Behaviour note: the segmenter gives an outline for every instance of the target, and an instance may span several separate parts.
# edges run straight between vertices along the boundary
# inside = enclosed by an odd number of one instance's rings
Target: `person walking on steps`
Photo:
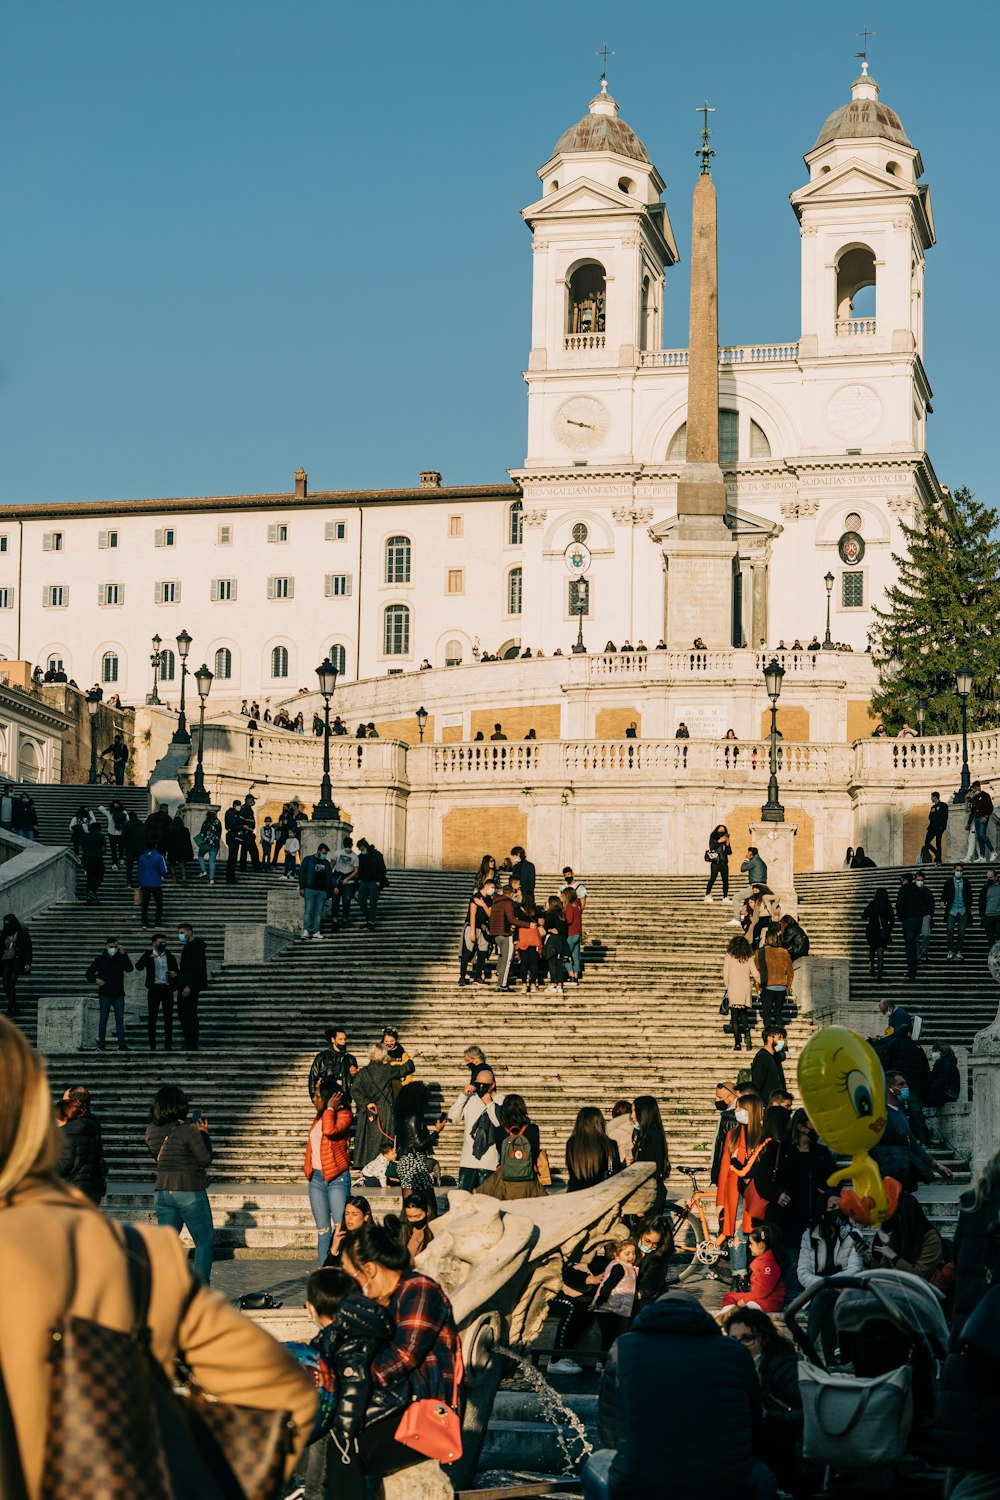
[[[4,915],[0,935],[0,968],[2,972],[5,1012],[13,1020],[18,1014],[16,994],[17,985],[21,977],[31,972],[33,953],[30,934],[13,913]]]
[[[947,830],[949,814],[948,805],[941,800],[940,793],[935,791],[931,795],[931,805],[929,810],[926,836],[920,852],[922,857],[926,855],[928,862],[942,864],[942,839]]]
[[[239,862],[241,871],[245,868],[248,856],[255,872],[260,870],[260,859],[256,837],[256,829],[255,798],[248,792],[239,810],[241,830]]]
[[[762,1045],[755,1054],[751,1067],[751,1086],[759,1094],[762,1101],[767,1105],[773,1092],[787,1093],[783,1067],[783,1061],[787,1048],[787,1034],[783,1026],[773,1025],[764,1029]]]
[[[194,1242],[194,1270],[199,1281],[206,1286],[210,1283],[214,1252],[214,1229],[208,1193],[207,1169],[212,1160],[213,1152],[207,1119],[202,1115],[188,1121],[189,1100],[178,1086],[164,1085],[154,1098],[145,1135],[146,1144],[156,1163],[154,1207],[158,1224],[174,1229],[178,1234],[186,1226]]]
[[[997,858],[994,847],[988,836],[988,826],[994,811],[994,806],[991,796],[981,785],[979,780],[972,782],[968,826],[970,830],[974,829],[976,840],[976,861],[983,862]]]
[[[206,813],[197,837],[199,843],[198,858],[200,879],[208,879],[211,886],[215,885],[215,870],[223,833],[223,827],[214,809]]]
[[[104,853],[104,836],[95,818],[83,831],[80,841],[80,854],[85,874],[87,904],[98,904],[98,892],[103,882],[105,874]]]
[[[896,920],[887,889],[880,886],[861,914],[866,923],[865,936],[869,951],[869,974],[881,979],[883,975],[885,951],[891,943],[892,931]]]
[[[208,985],[207,953],[204,939],[195,936],[191,922],[178,923],[178,942],[180,953],[176,979],[177,1015],[183,1037],[184,1051],[198,1051],[200,1035],[198,1005],[200,994]]]
[[[115,784],[121,787],[124,783],[127,765],[130,757],[130,751],[120,731],[115,733],[112,744],[104,749],[101,753],[102,757],[111,756]]]
[[[926,897],[923,889],[918,890],[910,874],[904,872],[896,901],[896,913],[901,925],[905,947],[908,978],[912,981],[917,977],[919,940],[926,909]]]
[[[326,902],[333,891],[334,884],[328,844],[319,843],[315,855],[308,855],[302,862],[299,872],[299,887],[303,902],[303,918],[302,939],[322,940],[321,923]]]
[[[765,1031],[780,1024],[787,993],[793,982],[794,968],[790,953],[780,943],[777,930],[773,928],[767,933],[763,946],[754,951],[753,961],[761,994],[762,1021]]]
[[[716,879],[721,878],[723,903],[729,898],[729,861],[732,851],[730,836],[725,824],[721,823],[711,831],[705,857],[709,867],[709,875],[706,886],[705,902],[711,905],[712,897],[711,893]]]
[[[224,818],[224,828],[227,847],[226,884],[236,883],[236,869],[243,831],[243,824],[240,811],[242,806],[240,799],[234,799]]]
[[[131,890],[134,886],[137,860],[149,845],[145,823],[132,812],[126,812],[126,821],[124,825],[123,838],[126,884]]]
[[[495,891],[489,911],[489,937],[496,945],[496,989],[502,992],[508,986],[512,960],[514,955],[516,910],[509,883],[500,890]]]
[[[147,998],[147,1023],[149,1050],[156,1051],[157,1018],[162,1007],[163,1013],[165,1050],[172,1050],[174,987],[179,974],[178,962],[172,953],[168,951],[166,935],[160,931],[153,934],[152,946],[141,955],[136,966],[138,970],[144,972]]]
[[[163,910],[163,880],[167,873],[167,864],[162,854],[154,847],[148,847],[139,857],[137,864],[137,875],[141,896],[141,923],[144,928],[149,926],[149,910],[151,901],[154,907],[154,925],[158,925],[162,922]]]
[[[108,936],[105,948],[93,961],[85,972],[85,979],[97,985],[99,1005],[99,1024],[97,1050],[106,1051],[106,1035],[108,1019],[112,1006],[114,1010],[118,1047],[120,1051],[129,1051],[125,1038],[124,1012],[125,1006],[124,980],[126,974],[133,972],[134,966],[124,947],[115,936]]]
[[[968,923],[973,917],[973,891],[971,883],[964,873],[963,865],[959,862],[955,865],[953,874],[945,881],[942,891],[940,906],[946,917],[947,949],[946,960],[964,961],[964,939]]]
[[[368,930],[374,930],[376,921],[379,899],[383,891],[388,888],[389,882],[385,861],[381,853],[370,840],[359,839],[357,844],[358,854],[358,905]]]
[[[753,1021],[753,995],[754,973],[752,964],[753,950],[744,935],[735,935],[728,945],[723,965],[723,982],[725,994],[728,999],[730,1022],[734,1039],[734,1050],[741,1051],[745,1043],[747,1051],[751,1050],[751,1036]]]

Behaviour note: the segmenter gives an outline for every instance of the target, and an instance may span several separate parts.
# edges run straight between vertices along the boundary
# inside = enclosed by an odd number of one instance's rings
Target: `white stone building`
[[[562,136],[539,172],[542,195],[524,211],[534,254],[526,459],[506,486],[445,487],[432,471],[412,490],[310,493],[301,469],[289,494],[12,507],[0,509],[0,656],[62,666],[84,688],[97,679],[127,702],[141,701],[152,688],[151,638],[163,642],[161,697],[176,704],[179,668],[174,639],[183,628],[193,637],[191,666],[206,660],[217,676],[212,701],[282,696],[315,683],[314,667],[329,651],[348,680],[469,660],[478,652],[568,649],[576,633],[574,590],[562,557],[570,542],[585,542],[592,553],[586,641],[655,645],[665,630],[664,544],[676,514],[676,488],[685,453],[687,350],[661,347],[669,272],[679,258],[658,172],[603,85],[585,117]],[[865,74],[805,156],[809,179],[790,196],[801,234],[802,328],[778,343],[720,348],[720,453],[736,540],[730,640],[709,646],[774,643],[824,631],[825,574],[833,573],[832,637],[863,651],[871,612],[892,577],[891,552],[902,544],[900,528],[939,487],[924,447],[931,392],[923,368],[923,271],[935,235],[920,155]],[[686,221],[687,193],[674,216]]]

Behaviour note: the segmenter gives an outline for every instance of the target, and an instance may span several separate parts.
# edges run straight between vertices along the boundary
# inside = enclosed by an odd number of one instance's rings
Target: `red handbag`
[[[463,1371],[461,1345],[456,1345],[451,1404],[426,1398],[414,1400],[406,1409],[395,1433],[397,1441],[440,1463],[451,1463],[461,1457],[463,1449],[461,1423],[458,1411],[458,1390]]]

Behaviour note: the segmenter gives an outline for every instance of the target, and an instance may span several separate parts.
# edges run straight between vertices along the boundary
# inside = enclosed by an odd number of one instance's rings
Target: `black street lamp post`
[[[826,612],[826,626],[824,642],[822,646],[823,650],[835,650],[831,635],[831,601],[835,578],[831,571],[825,575],[824,581],[827,595]]]
[[[581,576],[576,582],[575,612],[578,617],[578,637],[571,649],[573,654],[586,654],[586,650],[583,636],[583,619],[589,607],[589,582],[587,578]]]
[[[916,716],[918,727],[918,733],[919,737],[923,737],[925,728],[926,718],[926,703],[923,699],[917,701],[916,708]]]
[[[332,798],[332,787],[330,775],[330,700],[335,690],[338,673],[336,667],[328,656],[316,670],[319,683],[319,689],[324,701],[323,771],[320,798],[314,809],[313,820],[329,821],[336,820],[340,814]]]
[[[93,691],[86,693],[86,700],[90,722],[90,759],[89,782],[92,786],[97,784],[96,718],[98,707],[101,700],[101,693]]]
[[[203,761],[206,704],[214,676],[205,663],[194,673],[199,700],[199,721],[197,765],[194,780],[186,798],[189,803],[204,804],[212,802],[205,785]]]
[[[770,773],[767,802],[761,809],[761,821],[776,822],[784,822],[784,810],[779,800],[779,789],[777,775],[777,731],[776,716],[778,699],[780,695],[784,669],[774,656],[764,670],[764,677],[771,705],[770,752]]]
[[[151,706],[158,706],[160,702],[158,691],[158,680],[162,662],[161,654],[162,640],[157,633],[152,639],[150,661],[153,673],[153,686],[149,701]]]
[[[187,673],[186,661],[188,656],[192,639],[185,629],[176,638],[177,649],[181,662],[181,674],[180,697],[178,725],[172,737],[172,744],[190,745],[191,737],[187,727],[185,712],[185,680]]]
[[[971,783],[968,755],[967,722],[967,702],[972,686],[972,672],[966,667],[961,667],[956,674],[956,689],[961,702],[962,722],[962,761],[961,784],[953,799],[955,805],[963,804],[969,792]]]
[[[425,729],[428,717],[428,712],[422,705],[416,712],[416,717],[418,725],[420,743],[423,743]]]

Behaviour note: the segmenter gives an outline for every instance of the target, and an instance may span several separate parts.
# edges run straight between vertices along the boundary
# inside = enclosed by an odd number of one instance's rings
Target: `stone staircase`
[[[178,1082],[210,1120],[215,1151],[213,1199],[222,1242],[249,1246],[307,1245],[311,1238],[301,1175],[302,1146],[313,1113],[306,1092],[307,1067],[327,1024],[343,1022],[360,1063],[386,1023],[399,1026],[405,1046],[419,1051],[418,1075],[435,1085],[434,1108],[448,1108],[467,1078],[461,1052],[472,1041],[484,1046],[504,1089],[524,1094],[560,1180],[564,1145],[579,1107],[649,1092],[659,1098],[674,1162],[708,1169],[715,1130],[714,1084],[750,1058],[733,1052],[718,1015],[723,947],[733,933],[730,903],[703,904],[701,881],[686,877],[587,876],[587,977],[579,990],[527,996],[457,986],[459,937],[471,879],[466,873],[393,872],[374,933],[357,924],[319,944],[294,939],[270,964],[221,964],[226,922],[265,922],[268,890],[285,878],[275,871],[247,872],[234,888],[197,880],[165,891],[165,928],[189,919],[206,942],[216,973],[201,1002],[202,1049],[196,1054],[145,1051],[145,1001],[140,989],[126,1007],[132,1051],[50,1056],[53,1088],[80,1081],[90,1086],[104,1130],[116,1211],[133,1212],[148,1204],[153,1171],[142,1137],[150,1102],[161,1082]],[[799,880],[800,911],[816,954],[849,957],[862,1031],[880,992],[918,1002],[930,1035],[962,1044],[995,1014],[995,990],[985,973],[982,931],[971,928],[964,967],[936,962],[908,987],[898,942],[890,949],[884,985],[869,984],[860,910],[879,882],[895,891],[898,870],[807,875]],[[147,939],[121,872],[109,872],[98,907],[62,901],[31,922],[37,960],[20,994],[25,1031],[35,1037],[37,997],[44,994],[86,993],[82,972],[113,930],[136,957]],[[439,1159],[445,1175],[456,1170],[461,1133],[451,1126],[442,1135]],[[791,1022],[786,1077],[794,1090],[795,1060],[808,1034],[805,1020]],[[63,829],[80,799],[78,788],[34,788],[41,819],[48,791],[74,800]],[[538,880],[541,897],[558,886],[554,876]],[[53,797],[52,829],[63,816]]]
[[[144,820],[150,810],[150,799],[147,789],[133,786],[83,785],[42,785],[31,783],[13,783],[16,795],[25,790],[34,798],[39,825],[38,841],[47,845],[69,846],[69,824],[81,805],[87,805],[96,815],[99,805],[107,806],[110,801],[117,798],[129,812]],[[99,815],[103,832],[106,821]]]

